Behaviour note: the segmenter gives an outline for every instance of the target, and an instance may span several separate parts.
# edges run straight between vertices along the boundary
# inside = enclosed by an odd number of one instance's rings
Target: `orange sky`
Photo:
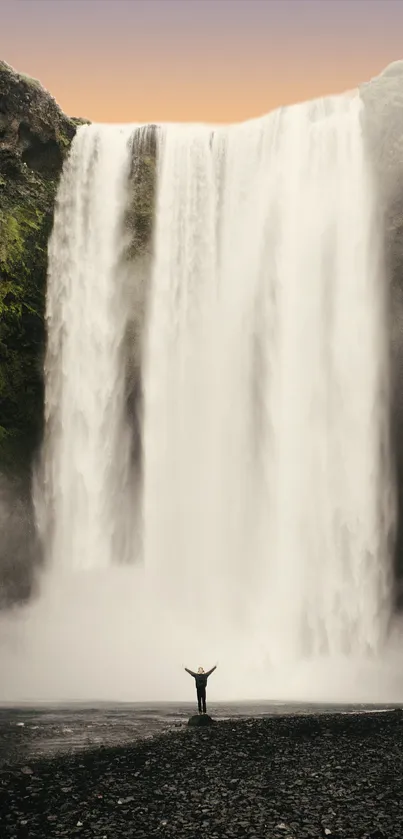
[[[40,79],[68,114],[106,122],[191,121],[226,122],[257,116],[277,106],[351,88],[375,75],[392,61],[402,57],[403,3],[398,0],[1,0],[0,56],[19,70]]]

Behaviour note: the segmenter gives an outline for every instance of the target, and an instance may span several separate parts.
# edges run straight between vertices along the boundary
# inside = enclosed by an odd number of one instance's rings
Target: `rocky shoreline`
[[[403,809],[400,801],[403,791],[403,712],[394,711],[382,713],[289,716],[219,722],[207,728],[186,728],[120,748],[104,749],[33,762],[29,766],[15,765],[4,766],[0,773],[0,834],[3,839],[78,837],[106,839],[163,837],[221,839],[243,837],[250,839],[392,839],[403,836]]]

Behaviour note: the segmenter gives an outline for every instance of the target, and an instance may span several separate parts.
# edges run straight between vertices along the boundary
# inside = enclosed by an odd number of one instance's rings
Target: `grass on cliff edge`
[[[47,244],[51,223],[50,213],[28,204],[0,210],[0,465],[14,468],[29,459],[39,439],[42,425],[43,401],[42,364],[43,358]]]

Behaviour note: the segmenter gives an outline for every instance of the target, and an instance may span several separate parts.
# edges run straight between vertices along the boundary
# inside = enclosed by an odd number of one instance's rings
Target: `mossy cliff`
[[[43,395],[42,367],[45,337],[44,322],[47,258],[47,242],[51,226],[56,190],[64,159],[75,134],[78,121],[65,116],[49,93],[35,80],[17,73],[5,63],[0,61],[0,468],[11,470],[14,474],[27,467],[41,434]]]

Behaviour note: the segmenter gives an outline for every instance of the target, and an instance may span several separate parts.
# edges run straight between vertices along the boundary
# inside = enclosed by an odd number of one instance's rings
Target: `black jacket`
[[[185,671],[195,678],[196,686],[197,689],[205,689],[206,687],[208,678],[216,668],[215,665],[212,669],[205,673],[196,673],[185,667]]]

